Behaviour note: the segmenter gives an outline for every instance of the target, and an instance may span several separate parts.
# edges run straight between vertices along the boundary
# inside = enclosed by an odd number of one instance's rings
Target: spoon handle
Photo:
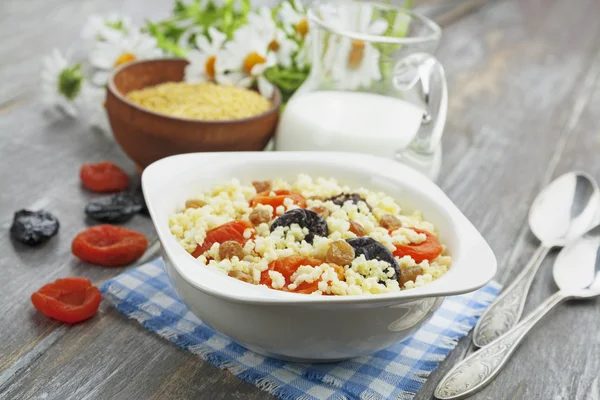
[[[485,387],[497,375],[508,360],[524,337],[534,325],[556,305],[573,296],[558,291],[547,299],[522,321],[505,334],[463,360],[444,376],[434,392],[435,397],[443,400],[460,399],[470,396]]]
[[[476,347],[483,347],[505,333],[517,323],[522,314],[527,296],[534,277],[541,263],[551,248],[540,245],[526,266],[514,280],[511,285],[506,288],[488,308],[483,314],[475,327],[473,335],[473,342]]]

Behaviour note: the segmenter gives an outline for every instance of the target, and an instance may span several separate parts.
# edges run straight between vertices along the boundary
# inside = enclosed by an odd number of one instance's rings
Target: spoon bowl
[[[560,252],[556,259],[553,270],[553,276],[556,283],[560,290],[567,293],[571,293],[573,298],[587,298],[600,296],[600,224],[586,233],[584,236],[568,245]]]
[[[529,226],[534,235],[541,241],[543,246],[549,248],[557,246],[561,247],[585,233],[596,221],[600,199],[600,191],[597,184],[589,174],[578,171],[564,174],[553,181],[536,197],[530,209],[529,216]]]

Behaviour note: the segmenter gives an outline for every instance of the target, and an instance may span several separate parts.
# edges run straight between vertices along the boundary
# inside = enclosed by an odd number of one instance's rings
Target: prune
[[[274,222],[271,226],[271,232],[278,227],[288,227],[294,224],[298,224],[300,227],[309,229],[309,234],[306,235],[304,239],[307,243],[312,243],[315,235],[322,236],[328,236],[328,227],[326,221],[317,213],[311,210],[299,208],[297,209],[293,209],[286,212],[274,221]]]
[[[400,276],[400,269],[393,255],[384,245],[369,237],[359,237],[355,238],[347,239],[347,242],[354,248],[356,257],[363,255],[368,260],[375,259],[389,263],[393,269],[394,274],[388,278],[398,280]]]
[[[58,232],[59,228],[59,221],[55,216],[45,210],[33,211],[23,209],[19,211],[15,212],[13,222],[10,229],[11,236],[16,240],[25,244],[32,246],[38,245],[48,240]]]
[[[91,202],[86,206],[85,211],[87,216],[99,222],[116,223],[120,223],[125,222],[132,218],[138,212],[142,211],[143,207],[138,196],[133,195],[128,192],[122,192],[103,198],[98,199]]]
[[[363,197],[356,193],[342,193],[340,194],[326,199],[332,201],[333,203],[342,207],[345,202],[350,201],[354,204],[357,204],[362,201],[366,204],[370,211],[372,209],[371,208]]]

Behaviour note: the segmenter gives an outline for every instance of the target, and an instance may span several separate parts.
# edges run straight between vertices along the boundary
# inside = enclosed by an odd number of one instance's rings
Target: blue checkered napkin
[[[305,400],[322,399],[412,399],[430,374],[475,324],[480,315],[499,293],[500,285],[494,282],[474,293],[447,298],[429,322],[408,339],[372,355],[341,362],[328,364],[302,364],[286,362],[260,356],[233,342],[227,337],[206,326],[191,313],[176,295],[167,276],[162,259],[158,259],[140,267],[128,271],[105,283],[101,289],[105,299],[109,300],[123,314],[140,322],[143,326],[222,369],[227,369],[240,378],[284,400],[299,399]]]

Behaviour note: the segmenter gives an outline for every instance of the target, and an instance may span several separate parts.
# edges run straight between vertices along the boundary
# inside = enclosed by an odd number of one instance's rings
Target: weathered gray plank
[[[133,172],[131,164],[115,146],[101,136],[90,134],[82,124],[62,121],[51,124],[42,118],[40,105],[34,95],[39,69],[39,56],[54,46],[62,47],[76,40],[84,14],[119,9],[140,19],[163,14],[171,3],[135,0],[106,2],[50,0],[35,3],[13,0],[2,2],[0,33],[6,38],[18,31],[19,45],[3,42],[0,46],[0,104],[12,105],[0,111],[0,158],[7,167],[0,169],[0,224],[6,232],[13,211],[24,206],[47,208],[57,213],[63,223],[59,237],[34,252],[5,240],[0,243],[0,265],[3,273],[0,297],[0,398],[157,398],[267,398],[263,392],[152,335],[103,304],[101,314],[85,324],[68,329],[33,312],[27,297],[38,287],[54,278],[78,273],[98,283],[122,271],[83,265],[70,257],[70,240],[85,224],[80,210],[91,196],[79,187],[77,171],[81,162],[110,158]],[[447,28],[439,53],[450,79],[451,111],[445,142],[445,166],[440,184],[489,240],[499,258],[501,281],[512,278],[536,246],[525,225],[528,205],[544,182],[552,176],[577,166],[600,176],[599,166],[594,157],[600,147],[595,127],[600,103],[594,68],[598,69],[598,6],[592,1],[520,2],[515,0],[492,3]],[[537,330],[538,335],[528,340],[500,377],[476,398],[546,398],[577,399],[598,398],[598,361],[589,354],[598,354],[598,303],[563,306]],[[553,290],[548,259],[534,287],[528,309],[534,306]],[[439,377],[465,352],[468,342],[464,341],[425,386],[417,398],[429,398]],[[127,226],[152,235],[151,223],[139,216]]]

